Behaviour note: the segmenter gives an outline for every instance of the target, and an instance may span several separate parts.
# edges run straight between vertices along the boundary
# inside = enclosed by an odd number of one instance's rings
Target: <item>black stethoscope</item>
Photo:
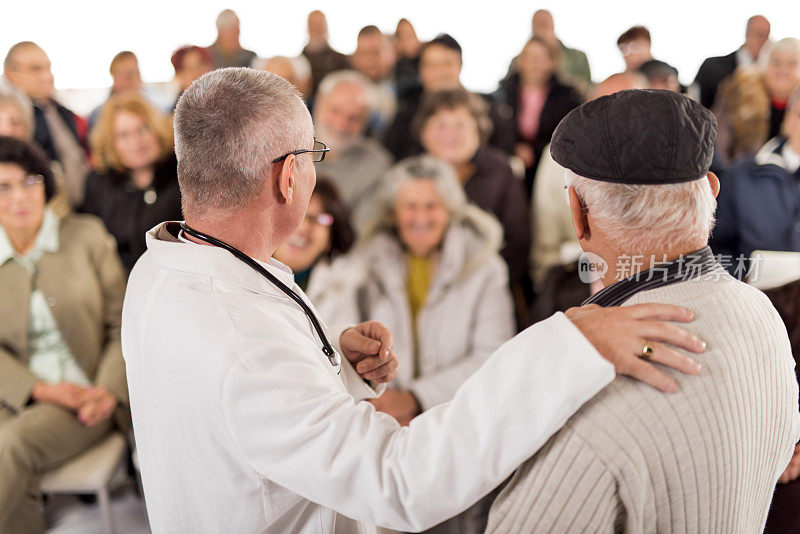
[[[338,372],[341,372],[341,357],[334,349],[328,340],[318,319],[312,310],[300,296],[252,258],[235,247],[204,233],[191,228],[184,222],[180,222],[181,229],[187,234],[214,246],[225,249],[267,279],[298,304],[309,319],[323,344],[322,351],[334,367],[339,366]]]

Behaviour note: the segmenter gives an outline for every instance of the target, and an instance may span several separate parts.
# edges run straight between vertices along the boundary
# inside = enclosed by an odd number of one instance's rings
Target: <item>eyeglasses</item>
[[[323,213],[316,215],[306,214],[305,220],[313,224],[325,227],[330,227],[333,223],[334,219],[332,215],[327,213]]]
[[[44,177],[41,175],[29,175],[22,181],[19,184],[22,190],[27,192],[33,190],[35,187],[44,183]],[[10,195],[16,185],[12,183],[0,183],[0,197],[2,197]]]
[[[321,162],[325,159],[325,154],[331,150],[323,143],[315,139],[314,140],[313,149],[303,149],[292,151],[284,155],[274,159],[271,163],[277,163],[283,161],[290,155],[298,155],[306,153],[312,153],[312,162]]]

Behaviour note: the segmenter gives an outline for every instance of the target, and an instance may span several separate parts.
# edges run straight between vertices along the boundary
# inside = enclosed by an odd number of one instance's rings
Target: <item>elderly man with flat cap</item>
[[[774,308],[763,294],[726,274],[706,244],[714,221],[715,199],[721,185],[709,170],[716,133],[715,118],[704,107],[677,93],[651,90],[631,90],[600,98],[575,109],[561,122],[552,139],[551,156],[565,168],[573,225],[588,262],[603,274],[604,289],[586,301],[603,307],[653,302],[687,306],[698,318],[689,328],[708,342],[701,373],[689,381],[665,369],[680,385],[677,395],[661,395],[621,376],[580,409],[538,453],[522,465],[492,505],[487,532],[762,532],[775,483],[789,460],[800,433],[800,416],[797,405],[798,390],[787,334]],[[648,358],[652,345],[645,342],[641,352]]]

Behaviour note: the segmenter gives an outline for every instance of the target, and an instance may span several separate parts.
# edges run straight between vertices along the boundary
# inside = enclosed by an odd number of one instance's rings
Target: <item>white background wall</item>
[[[464,47],[463,81],[469,90],[491,91],[506,71],[509,60],[516,55],[530,33],[530,19],[534,9],[547,8],[555,15],[557,33],[567,45],[587,51],[595,81],[621,70],[624,65],[615,44],[618,35],[633,24],[647,24],[652,34],[654,55],[677,66],[683,83],[691,82],[701,61],[708,56],[730,53],[742,43],[746,18],[758,12],[770,18],[773,38],[800,37],[800,0],[752,2],[690,0],[673,0],[669,2],[633,1],[562,0],[537,3],[502,0],[464,3],[456,9],[453,2],[435,2],[430,0],[309,2],[304,0],[282,1],[204,1],[137,0],[124,3],[106,0],[69,1],[59,0],[4,0],[0,20],[0,55],[19,40],[35,40],[51,55],[57,88],[97,88],[109,85],[108,64],[117,52],[128,48],[138,54],[144,82],[163,82],[174,75],[169,59],[172,50],[183,44],[209,45],[215,38],[215,17],[224,7],[236,10],[242,22],[241,43],[262,56],[298,54],[306,40],[305,22],[308,11],[321,8],[328,16],[332,45],[346,54],[354,50],[357,31],[366,24],[374,24],[391,33],[400,17],[410,18],[421,39],[428,39],[440,32],[450,32]]]

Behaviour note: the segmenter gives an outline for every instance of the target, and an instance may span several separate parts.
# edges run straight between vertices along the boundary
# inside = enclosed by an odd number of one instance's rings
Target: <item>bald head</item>
[[[309,39],[312,43],[326,43],[328,40],[328,28],[326,16],[322,11],[316,10],[309,13],[307,23]]]
[[[30,99],[51,99],[55,90],[50,61],[44,50],[35,43],[29,41],[25,41],[13,45],[8,52],[4,61],[4,74],[9,82],[24,92]]]
[[[646,77],[640,73],[636,72],[624,72],[611,75],[603,81],[593,87],[589,94],[589,100],[593,100],[600,97],[610,95],[624,90],[637,89],[643,89],[647,88],[648,84]]]
[[[747,22],[744,47],[754,59],[757,59],[764,45],[769,39],[771,28],[769,21],[763,15],[756,15],[749,18]]]
[[[556,38],[554,28],[554,20],[552,15],[549,11],[542,9],[535,12],[532,19],[532,35],[546,40],[551,41]]]
[[[233,10],[227,9],[221,12],[218,16],[216,21],[216,25],[219,30],[227,29],[235,27],[238,28],[240,22],[238,16]]]

